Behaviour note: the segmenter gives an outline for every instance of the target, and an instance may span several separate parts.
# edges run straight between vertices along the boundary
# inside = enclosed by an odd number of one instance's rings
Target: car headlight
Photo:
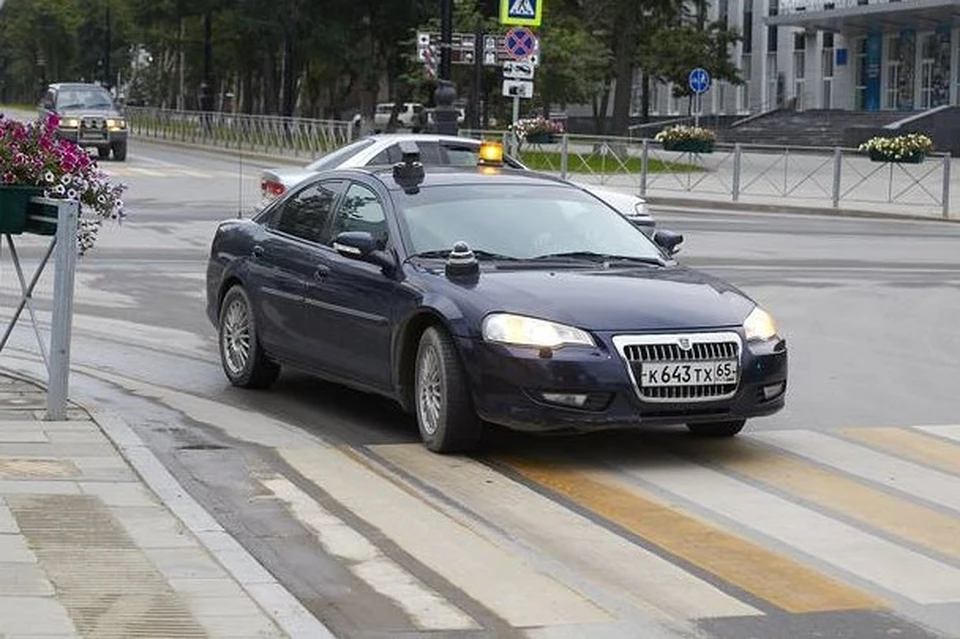
[[[108,119],[106,123],[108,128],[113,129],[121,129],[125,128],[126,124],[124,120],[120,119]]]
[[[495,313],[485,318],[482,328],[483,340],[521,346],[526,346],[542,348],[555,348],[567,345],[575,345],[596,346],[593,338],[586,332],[580,329],[544,320],[504,313]]]
[[[744,321],[743,326],[747,340],[752,341],[757,340],[761,341],[770,339],[778,334],[775,322],[772,316],[757,305]]]
[[[79,128],[79,119],[67,119],[63,121],[63,128]]]

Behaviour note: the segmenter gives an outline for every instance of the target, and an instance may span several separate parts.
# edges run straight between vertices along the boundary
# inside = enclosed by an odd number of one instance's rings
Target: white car
[[[263,207],[295,185],[319,172],[337,169],[396,164],[402,160],[400,143],[413,140],[419,148],[421,161],[425,165],[477,166],[481,141],[476,139],[432,134],[378,134],[362,138],[325,155],[305,167],[263,169],[261,180],[261,194]],[[593,185],[574,183],[580,187],[608,203],[648,235],[652,235],[656,223],[647,211],[647,204],[641,197]],[[513,168],[530,170],[517,160],[505,155],[503,164]]]

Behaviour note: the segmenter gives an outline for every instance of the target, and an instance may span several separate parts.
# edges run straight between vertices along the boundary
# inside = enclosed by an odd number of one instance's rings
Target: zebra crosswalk
[[[490,626],[478,609],[522,633],[549,636],[554,631],[572,636],[631,636],[639,617],[661,630],[725,637],[723,621],[738,629],[745,619],[771,624],[754,636],[805,636],[801,620],[855,627],[861,619],[864,638],[881,629],[904,636],[953,636],[960,628],[942,620],[960,616],[960,426],[863,428],[826,433],[812,430],[758,431],[735,440],[719,441],[667,435],[611,437],[604,443],[549,440],[541,445],[474,458],[436,456],[416,444],[386,444],[355,448],[313,446],[278,451],[291,467],[377,532],[355,546],[360,556],[347,561],[370,562],[373,550],[359,550],[388,541],[450,587],[430,590],[410,585],[405,600],[414,627],[452,631]],[[367,579],[405,583],[399,563],[388,570],[367,570]],[[792,624],[791,635],[776,634],[777,625]],[[474,601],[473,609],[453,602]]]
[[[198,169],[183,167],[161,165],[148,167],[143,166],[117,165],[113,163],[101,163],[100,168],[109,176],[115,178],[158,179],[191,179],[204,180],[226,178],[237,178],[239,171],[230,171],[215,169]]]

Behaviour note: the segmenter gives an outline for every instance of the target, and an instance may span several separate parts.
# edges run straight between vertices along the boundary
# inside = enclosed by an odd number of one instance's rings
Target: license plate
[[[640,383],[642,387],[660,387],[683,386],[710,384],[735,384],[738,379],[739,369],[737,360],[721,360],[719,361],[689,361],[685,362],[645,363],[641,364],[640,377]]]

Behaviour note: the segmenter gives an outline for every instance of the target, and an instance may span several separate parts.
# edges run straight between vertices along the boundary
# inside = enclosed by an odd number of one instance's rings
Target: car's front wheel
[[[233,385],[244,388],[267,388],[275,382],[280,372],[280,366],[268,358],[259,344],[252,304],[248,295],[241,285],[234,285],[225,295],[221,304],[219,323],[219,345],[222,367],[227,377]]]
[[[415,363],[414,380],[415,410],[421,438],[428,449],[438,453],[464,452],[474,449],[479,443],[482,431],[482,423],[474,409],[466,377],[451,337],[439,327],[429,327],[421,336]]]
[[[114,160],[122,162],[126,160],[127,156],[127,142],[117,142],[112,144],[112,151]]]
[[[746,419],[724,421],[688,424],[687,426],[691,433],[698,436],[723,438],[724,437],[732,437],[741,432],[745,425]]]

